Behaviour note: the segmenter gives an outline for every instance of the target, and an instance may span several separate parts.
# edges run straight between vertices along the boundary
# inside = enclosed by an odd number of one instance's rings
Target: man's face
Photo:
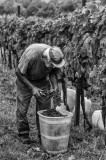
[[[55,68],[51,61],[47,59],[44,60],[44,61],[47,68]]]

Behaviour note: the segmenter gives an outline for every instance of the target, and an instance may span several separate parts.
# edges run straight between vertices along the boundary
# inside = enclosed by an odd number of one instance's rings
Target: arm
[[[21,73],[19,69],[17,67],[16,71],[16,75],[21,82],[25,84],[28,88],[32,90],[34,87],[26,77],[25,75]]]
[[[67,103],[67,87],[65,78],[63,74],[61,72],[60,75],[60,81],[62,85],[63,95],[64,106],[65,104],[66,106],[68,111],[70,111],[68,106]],[[57,74],[50,74],[49,77],[50,77],[50,81],[55,92],[58,88],[58,79],[56,75]],[[59,73],[59,72],[58,71],[58,73]]]
[[[42,90],[32,85],[25,75],[21,73],[19,69],[17,67],[16,71],[16,75],[20,81],[26,85],[30,90],[31,88],[31,90],[33,94],[33,95],[40,96],[42,95],[40,94],[45,95],[41,92],[44,92]]]
[[[61,70],[62,69],[56,68],[55,67],[49,75],[49,78],[52,85],[52,87],[54,90],[55,92],[58,88],[58,84],[62,73]]]
[[[50,75],[49,73],[49,77],[52,87],[53,91],[56,91],[58,88],[58,83],[57,76],[55,74],[51,73]]]
[[[63,100],[65,105],[67,106],[67,88],[65,78],[62,77],[61,81],[63,93]]]
[[[67,81],[65,77],[66,77],[64,71],[62,71],[60,81],[62,85],[63,94],[63,98],[64,104],[66,107],[68,111],[70,111],[69,107],[67,103]]]

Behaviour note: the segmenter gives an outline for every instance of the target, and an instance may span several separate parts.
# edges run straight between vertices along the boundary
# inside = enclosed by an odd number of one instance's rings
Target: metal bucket
[[[72,116],[73,114],[71,112],[67,112],[67,116],[61,117],[48,117],[41,114],[44,110],[40,111],[38,111],[40,127],[41,139],[42,146],[44,150],[48,153],[53,154],[57,154],[66,152],[68,148],[69,137],[70,133],[70,129]]]

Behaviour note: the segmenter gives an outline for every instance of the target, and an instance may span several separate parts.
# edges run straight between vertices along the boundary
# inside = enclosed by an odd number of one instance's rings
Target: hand
[[[46,95],[42,92],[44,91],[36,87],[35,86],[32,90],[33,95],[39,97],[42,95]]]

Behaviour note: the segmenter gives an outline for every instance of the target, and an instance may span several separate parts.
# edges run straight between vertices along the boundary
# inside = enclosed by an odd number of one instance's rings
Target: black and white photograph
[[[106,160],[106,63],[106,0],[0,0],[0,160]]]

